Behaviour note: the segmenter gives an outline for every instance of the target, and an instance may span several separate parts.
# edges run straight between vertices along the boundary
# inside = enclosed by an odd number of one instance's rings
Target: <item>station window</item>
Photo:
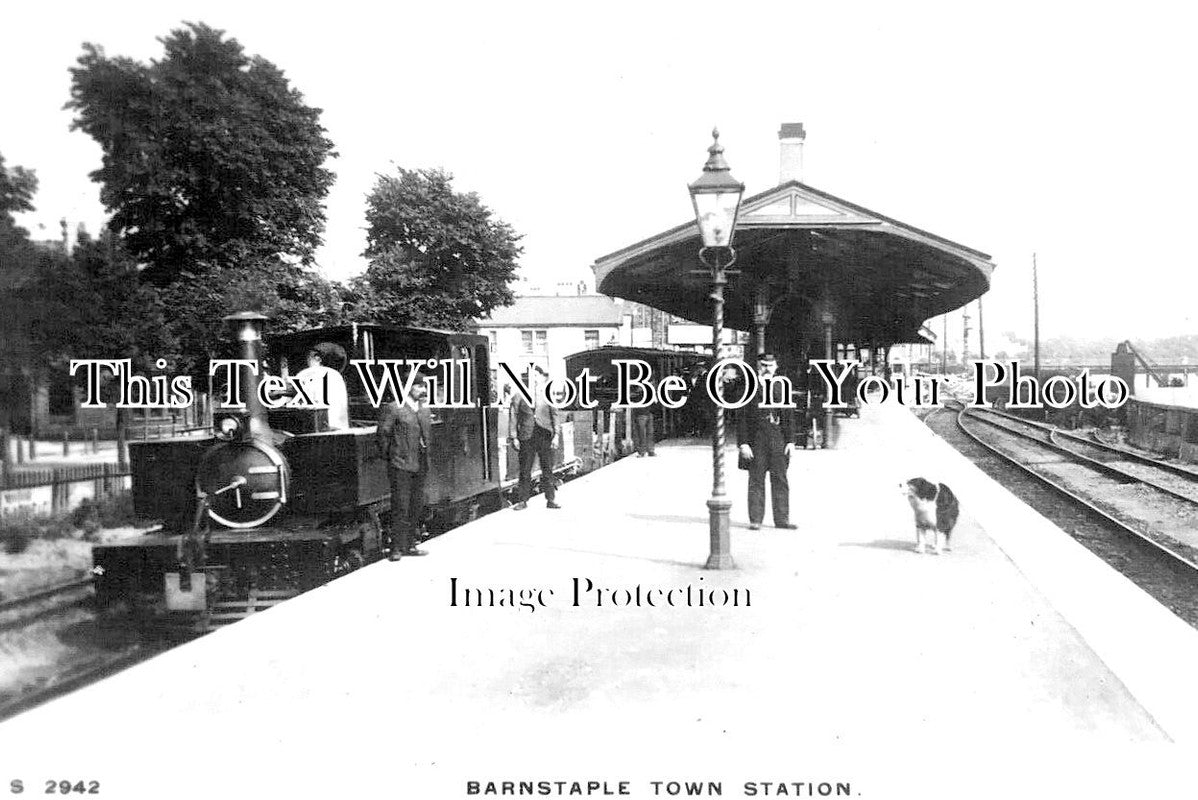
[[[521,330],[523,352],[527,354],[542,354],[546,352],[547,344],[547,330]]]
[[[592,330],[584,330],[585,349],[595,349],[599,347],[599,331],[596,329]]]

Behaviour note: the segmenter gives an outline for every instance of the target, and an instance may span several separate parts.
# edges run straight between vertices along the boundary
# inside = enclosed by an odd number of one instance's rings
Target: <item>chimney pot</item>
[[[780,160],[779,183],[784,183],[790,181],[802,181],[803,175],[803,148],[806,134],[802,123],[783,123],[780,128],[779,133]]]

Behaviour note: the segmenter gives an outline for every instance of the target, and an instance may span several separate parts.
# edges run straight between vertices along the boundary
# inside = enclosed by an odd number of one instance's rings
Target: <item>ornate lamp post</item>
[[[734,264],[736,255],[731,243],[745,186],[731,176],[718,139],[718,130],[713,130],[713,144],[708,148],[709,155],[701,176],[689,186],[702,241],[699,259],[710,272],[714,305],[713,330],[713,356],[715,361],[720,361],[723,335],[724,294],[729,268]],[[710,554],[706,565],[707,569],[726,569],[734,567],[730,552],[730,517],[731,501],[727,498],[725,482],[725,419],[724,408],[715,403],[713,434],[713,482],[712,497],[708,500],[710,536]]]
[[[755,331],[754,340],[755,351],[752,357],[768,351],[765,340],[766,328],[769,323],[772,311],[772,306],[770,300],[770,284],[763,282],[756,287],[754,294],[753,315],[753,322]]]
[[[824,329],[825,339],[825,358],[829,360],[835,359],[836,355],[833,343],[833,326],[835,322],[835,315],[829,310],[825,310],[821,315],[821,321]],[[825,404],[824,411],[824,421],[823,448],[831,448],[833,439],[834,411]]]

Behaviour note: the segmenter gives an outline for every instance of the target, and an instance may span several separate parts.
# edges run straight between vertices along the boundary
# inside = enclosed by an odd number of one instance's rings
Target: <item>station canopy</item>
[[[927,341],[919,332],[923,321],[962,306],[986,292],[994,266],[988,255],[889,218],[794,180],[743,200],[734,239],[737,258],[725,292],[725,326],[740,330],[753,330],[755,308],[760,319],[764,307],[773,334],[780,330],[822,336],[824,323],[831,322],[834,341],[884,345]],[[639,302],[703,325],[712,319],[711,276],[697,259],[701,244],[696,223],[691,221],[598,259],[594,267],[598,292]]]

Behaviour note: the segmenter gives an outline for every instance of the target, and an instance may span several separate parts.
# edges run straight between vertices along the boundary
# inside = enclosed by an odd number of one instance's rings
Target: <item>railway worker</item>
[[[858,417],[860,413],[859,409],[858,390],[860,383],[857,366],[847,368],[848,371],[842,385],[842,399],[848,406],[843,413],[847,416],[854,415]],[[840,369],[840,364],[836,366]]]
[[[713,416],[714,405],[706,387],[706,367],[698,366],[693,369],[687,380],[689,391],[683,410],[686,423],[686,436],[701,437],[709,434],[710,423]]]
[[[531,406],[519,392],[515,393],[509,412],[508,440],[510,446],[518,450],[519,466],[518,502],[513,506],[517,510],[526,509],[531,492],[531,476],[534,459],[539,460],[541,473],[541,485],[547,501],[546,508],[553,509],[561,508],[555,501],[555,482],[553,474],[553,449],[558,445],[560,426],[559,411],[547,402],[542,387],[549,375],[538,365],[530,374],[530,386],[534,401]]]
[[[345,430],[350,428],[349,418],[348,395],[345,382],[339,370],[344,367],[346,359],[344,350],[338,345],[328,342],[322,342],[313,347],[307,354],[308,366],[296,375],[296,380],[315,401],[327,406],[328,428],[332,430]]]
[[[655,424],[656,404],[644,407],[633,408],[631,413],[633,426],[633,439],[638,458],[646,455],[655,457]]]
[[[404,556],[425,556],[427,552],[417,548],[419,528],[425,505],[424,492],[429,465],[428,452],[432,436],[431,413],[424,403],[428,387],[422,382],[416,382],[402,404],[392,401],[384,406],[377,429],[377,437],[381,453],[386,460],[391,494],[391,546],[390,560],[397,561]]]
[[[781,529],[794,529],[798,526],[789,521],[789,487],[787,473],[789,459],[794,447],[794,417],[792,408],[761,408],[763,395],[760,390],[740,411],[737,420],[737,432],[740,457],[749,464],[748,503],[751,530],[759,530],[765,515],[765,479],[769,474],[774,526]],[[758,355],[757,366],[759,375],[764,378],[776,374],[777,364],[776,357],[768,352]]]

